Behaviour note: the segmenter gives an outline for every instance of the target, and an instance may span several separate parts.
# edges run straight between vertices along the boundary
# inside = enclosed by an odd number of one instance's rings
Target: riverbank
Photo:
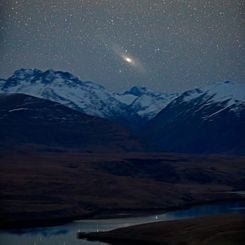
[[[78,232],[82,232],[87,233],[99,231],[111,231],[120,228],[144,224],[149,224],[153,222],[164,222],[172,220],[190,219],[194,219],[198,217],[202,217],[218,215],[237,214],[245,214],[245,201],[234,201],[232,202],[228,202],[198,205],[181,210],[172,211],[156,215],[136,217],[105,219],[90,219],[73,222],[57,226],[42,227],[23,229],[19,229],[0,231],[0,239],[2,243],[6,245],[21,244],[31,245],[36,244],[45,245],[62,244],[85,245],[94,244],[86,240],[77,239]]]
[[[73,222],[82,222],[85,220],[90,220],[111,219],[126,218],[135,217],[133,218],[141,217],[145,217],[155,215],[163,214],[168,212],[177,211],[181,211],[193,207],[197,207],[201,205],[209,205],[216,204],[233,203],[237,201],[240,202],[240,201],[245,202],[245,194],[238,194],[237,197],[228,198],[224,199],[191,203],[176,207],[170,207],[163,209],[131,210],[118,210],[116,211],[102,210],[99,212],[84,216],[68,217],[64,217],[66,218],[61,217],[56,219],[30,220],[25,220],[18,222],[0,223],[0,230],[25,229],[30,229],[34,228],[47,227],[58,226],[66,224]]]
[[[234,244],[239,245],[243,245],[245,241],[245,215],[238,214],[240,215],[227,215],[203,217],[199,218],[174,221],[166,221],[133,226],[114,230],[107,232],[83,233],[79,233],[78,236],[81,239],[87,239],[90,241],[99,241],[108,243],[114,245],[121,245],[125,244],[130,245],[135,245],[139,244],[146,245],[157,245],[164,244],[168,245],[187,244],[189,245],[194,244],[204,245],[215,244],[229,245]]]

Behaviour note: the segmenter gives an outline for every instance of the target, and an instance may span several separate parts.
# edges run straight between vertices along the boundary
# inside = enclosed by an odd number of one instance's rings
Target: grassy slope
[[[244,165],[245,159],[241,157],[237,158],[231,157],[211,157],[163,154],[143,154],[137,153],[123,154],[89,154],[70,152],[29,152],[23,151],[0,154],[0,203],[1,227],[24,225],[32,225],[57,220],[69,220],[76,217],[94,217],[114,215],[120,213],[139,214],[167,209],[195,203],[236,197],[237,196],[226,192],[236,188],[244,188],[244,182],[245,170]]]
[[[222,216],[206,217],[186,220],[161,222],[135,226],[115,230],[110,232],[92,233],[85,235],[89,240],[97,240],[107,242],[114,245],[131,244],[151,244],[182,245],[186,244],[191,245],[233,245],[231,244],[242,245],[245,241],[245,215],[224,215]],[[83,237],[81,233],[81,238]]]

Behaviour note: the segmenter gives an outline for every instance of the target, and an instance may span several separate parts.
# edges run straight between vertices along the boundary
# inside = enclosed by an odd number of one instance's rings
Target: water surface
[[[7,245],[72,245],[102,245],[106,243],[98,242],[91,242],[84,240],[78,240],[76,237],[78,231],[87,232],[105,231],[121,227],[152,222],[172,220],[177,220],[187,218],[192,218],[210,215],[225,214],[234,214],[241,213],[245,214],[245,201],[236,201],[232,202],[209,204],[200,205],[180,210],[168,212],[157,215],[152,215],[144,217],[119,218],[111,219],[87,220],[76,221],[63,225],[58,226],[37,228],[0,231],[0,244]]]

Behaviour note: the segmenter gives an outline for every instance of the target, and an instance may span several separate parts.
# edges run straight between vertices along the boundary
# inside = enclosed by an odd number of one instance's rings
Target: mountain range
[[[73,75],[67,72],[48,70],[43,72],[37,69],[21,69],[14,72],[14,74],[6,80],[0,78],[1,91],[5,93],[22,93],[53,101],[60,103],[76,110],[81,111],[87,114],[121,122],[131,124],[129,123],[140,121],[145,118],[148,119],[152,118],[173,98],[177,96],[174,94],[172,95],[154,92],[145,88],[135,87],[123,93],[113,93],[107,90],[102,86],[90,81],[82,81]]]
[[[46,116],[45,120],[49,120],[47,116],[55,118],[57,114],[56,108],[58,103],[63,105],[62,117],[69,118],[69,114],[81,113],[82,117],[96,122],[90,129],[96,128],[102,122],[108,125],[113,124],[120,128],[120,132],[124,131],[127,135],[123,141],[129,147],[117,147],[129,151],[140,150],[141,142],[144,142],[144,151],[155,151],[201,153],[245,154],[245,146],[243,140],[245,133],[245,85],[241,83],[226,81],[199,88],[194,89],[180,93],[171,94],[152,91],[144,87],[134,87],[122,93],[112,93],[102,86],[90,81],[83,81],[67,72],[48,70],[44,72],[36,69],[20,69],[7,79],[0,79],[0,91],[3,95],[12,94],[23,94],[31,96],[33,101],[35,97],[49,102],[42,102],[49,107],[49,114],[42,113]],[[9,111],[23,113],[27,110],[19,110],[23,105],[16,102],[12,108],[8,108],[8,113],[3,109],[9,99],[2,96],[0,103],[1,115],[4,111],[5,118],[1,117],[1,123],[10,116]],[[113,136],[108,127],[104,130],[104,135]],[[82,123],[74,133],[74,137],[83,127]],[[112,143],[116,140],[108,137]],[[134,140],[138,137],[138,143]],[[80,118],[80,123],[84,120]],[[109,146],[104,144],[104,148]],[[55,102],[55,106],[51,102]]]

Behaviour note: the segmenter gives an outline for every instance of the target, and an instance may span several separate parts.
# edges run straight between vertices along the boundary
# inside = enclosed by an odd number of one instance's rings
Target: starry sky
[[[83,80],[94,81],[113,91],[123,90],[135,85],[148,87],[155,90],[171,92],[185,90],[219,81],[230,80],[241,82],[245,82],[244,61],[245,54],[244,43],[244,1],[240,0],[41,0],[0,0],[0,78],[6,78],[19,68],[26,68],[51,69],[69,71]]]

